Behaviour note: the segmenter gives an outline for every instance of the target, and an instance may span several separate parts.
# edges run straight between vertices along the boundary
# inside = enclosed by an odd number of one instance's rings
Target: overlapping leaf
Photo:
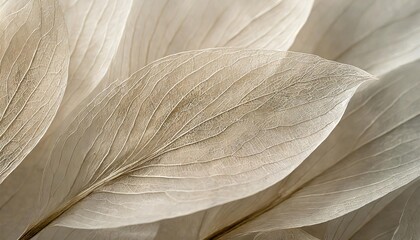
[[[310,16],[307,22],[294,43],[292,50],[311,53],[330,59],[354,65],[376,75],[384,74],[400,66],[416,60],[420,58],[420,44],[418,40],[420,36],[419,26],[420,18],[420,1],[414,0],[387,0],[383,1],[371,0],[360,1],[348,0],[316,0]]]
[[[338,239],[342,240],[353,239],[416,239],[419,237],[418,226],[419,222],[416,218],[419,210],[418,206],[420,193],[419,186],[419,180],[407,186],[391,193],[382,198],[371,203],[355,211],[333,220],[322,224],[309,227],[306,229],[321,238],[328,240]]]
[[[420,165],[418,148],[420,132],[419,104],[420,100],[418,93],[420,89],[420,83],[418,77],[419,61],[400,68],[382,77],[381,81],[376,82],[366,87],[356,94],[350,103],[344,118],[322,145],[318,148],[284,181],[279,184],[281,195],[270,211],[238,229],[235,234],[275,228],[289,228],[316,224],[336,218],[363,206],[407,184],[420,176]]]
[[[419,214],[420,192],[419,183],[418,181],[401,194],[393,201],[389,204],[353,236],[352,239],[372,238],[379,239],[390,239],[394,240],[413,239],[417,239],[420,237]]]
[[[151,1],[142,0],[134,1],[123,38],[107,77],[101,83],[101,90],[115,80],[123,81],[136,71],[151,62],[165,56],[183,51],[217,47],[243,47],[259,49],[282,50],[288,50],[309,15],[313,0],[270,0],[266,1],[254,0],[232,0],[228,1],[222,0],[189,0],[183,1],[157,0]]]
[[[61,0],[59,2],[63,10],[66,24],[69,34],[70,62],[67,88],[60,108],[52,127],[53,129],[62,127],[61,124],[65,121],[69,114],[99,83],[105,75],[119,46],[131,7],[132,0],[79,0],[75,1]]]
[[[241,240],[318,240],[317,238],[300,229],[285,229],[283,230],[277,230],[273,231],[261,232],[245,236],[239,237],[236,239]]]
[[[39,174],[43,162],[52,153],[46,169],[41,198],[42,210],[22,239],[27,239],[42,230],[37,239],[69,238],[74,239],[112,239],[125,238],[164,239],[168,238],[201,239],[206,238],[273,239],[360,238],[370,236],[403,239],[418,236],[416,225],[418,198],[413,189],[400,195],[402,188],[420,175],[417,146],[420,126],[417,71],[419,62],[408,65],[384,76],[380,82],[363,86],[352,101],[344,119],[322,145],[285,180],[267,190],[242,200],[230,202],[257,192],[284,178],[310,154],[336,125],[350,97],[361,82],[371,76],[354,68],[302,54],[230,49],[189,52],[161,59],[139,71],[141,67],[168,54],[186,50],[218,46],[234,46],[285,49],[289,47],[308,14],[312,1],[275,0],[266,2],[255,1],[135,1],[131,7],[131,1],[77,1],[72,3],[62,0],[71,37],[70,87],[64,96],[66,100],[50,134],[31,155],[32,162],[23,166],[0,186],[0,232],[13,240],[30,218],[34,204],[27,201],[38,192]],[[417,24],[419,17],[419,3],[413,0],[386,1],[387,9],[378,1],[319,0],[294,48],[356,65],[375,73],[385,73],[419,57]],[[320,230],[313,236],[298,227],[328,221],[349,212],[345,216],[305,230]],[[187,217],[161,221],[156,224],[120,227],[185,215],[193,212],[197,213]],[[26,12],[18,11],[6,17],[6,22]],[[92,230],[70,229],[63,227],[47,227],[55,224]],[[29,1],[17,1],[13,6],[20,8]],[[10,1],[0,1],[0,8],[11,5]],[[196,212],[223,203],[228,203],[202,212]],[[383,227],[390,227],[391,231],[383,231]],[[26,174],[34,168],[34,174]]]
[[[0,131],[0,184],[10,174],[34,147],[46,131],[52,120],[62,99],[66,84],[69,58],[66,33],[62,14],[58,5],[52,0],[33,1],[28,0],[20,1],[6,1],[0,8]]]
[[[60,2],[65,10],[65,17],[70,37],[70,45],[73,53],[70,62],[72,76],[69,80],[69,89],[78,89],[70,94],[68,90],[64,97],[74,99],[62,104],[58,117],[54,122],[49,136],[35,150],[17,173],[6,184],[0,185],[0,191],[4,199],[0,212],[0,231],[11,239],[15,239],[32,217],[32,209],[36,207],[34,201],[26,201],[30,199],[37,199],[40,180],[40,172],[50,151],[49,146],[54,142],[56,137],[52,129],[63,128],[75,114],[68,114],[76,105],[73,100],[77,102],[95,85],[107,67],[109,59],[113,54],[113,50],[118,41],[120,30],[125,30],[117,55],[111,64],[111,69],[102,87],[108,86],[109,82],[117,80],[122,81],[145,64],[142,60],[144,56],[139,54],[147,48],[148,40],[153,37],[153,45],[157,39],[161,48],[171,45],[171,52],[181,51],[198,47],[208,47],[223,46],[223,42],[212,40],[206,40],[206,36],[216,36],[221,32],[225,31],[225,40],[233,35],[230,30],[223,30],[227,26],[234,28],[240,25],[242,30],[229,45],[233,46],[237,43],[247,44],[251,47],[261,46],[269,41],[276,45],[276,49],[286,50],[309,14],[312,2],[311,0],[295,2],[287,0],[267,2],[263,4],[259,1],[250,1],[245,3],[240,1],[230,4],[224,1],[185,1],[177,3],[160,1],[135,1],[129,10],[128,1],[76,1],[72,2],[64,0]],[[183,43],[182,36],[177,36],[175,41],[166,38],[160,39],[153,35],[153,27],[160,25],[158,32],[167,31],[174,34],[179,30],[186,33],[199,23],[203,29],[208,29],[207,33],[200,31],[188,33],[192,42],[197,41],[192,47]],[[209,13],[211,11],[221,13],[217,16],[213,14],[197,14],[191,13],[190,8]],[[124,22],[125,13],[130,12],[127,23]],[[171,11],[178,12],[177,19],[173,18]],[[266,23],[277,22],[276,26],[272,28]],[[143,27],[149,24],[148,37]],[[236,17],[239,13],[244,16],[240,18],[230,16],[233,12]],[[166,21],[159,21],[157,15],[162,16]],[[260,36],[259,40],[253,42],[255,36]],[[99,59],[94,53],[105,57]],[[154,58],[162,56],[154,53]],[[15,214],[17,208],[20,214]],[[260,30],[259,34],[254,33]]]
[[[85,228],[115,227],[155,221],[166,218],[183,215],[250,195],[271,185],[289,174],[328,135],[340,118],[349,99],[359,84],[372,77],[366,73],[350,66],[327,61],[311,55],[284,52],[226,49],[188,52],[162,59],[142,69],[120,85],[112,86],[100,95],[79,114],[69,128],[64,131],[53,152],[46,169],[41,202],[46,203],[43,216],[24,236],[31,236],[55,219],[59,225]]]
[[[79,229],[75,229],[59,227],[51,227],[43,231],[33,239],[36,240],[46,240],[67,239],[90,240],[115,240],[119,239],[128,240],[154,240],[156,236],[159,224],[150,224],[148,225],[130,226],[118,228],[110,229],[91,230]]]

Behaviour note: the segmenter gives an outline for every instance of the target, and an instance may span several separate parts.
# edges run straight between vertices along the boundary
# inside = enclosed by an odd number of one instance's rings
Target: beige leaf
[[[296,41],[292,47],[293,51],[312,53],[325,58],[354,65],[376,75],[384,74],[400,66],[420,58],[420,44],[418,40],[420,36],[419,26],[420,18],[420,0],[385,0],[381,1],[371,0],[358,1],[350,0],[316,0],[308,21],[297,36]]]
[[[420,185],[420,181],[416,181],[407,189],[403,192],[394,200],[390,203],[380,212],[357,232],[351,239],[390,239],[394,240],[411,239],[417,239],[420,237],[419,226],[419,219]]]
[[[21,233],[25,231],[26,227],[34,220],[34,209],[36,209],[37,197],[38,197],[42,178],[41,178],[43,169],[42,164],[32,161],[24,161],[17,169],[10,174],[0,186],[0,235],[2,240],[14,240],[18,239]]]
[[[236,238],[234,239],[239,240],[317,240],[319,239],[315,237],[306,232],[301,229],[285,229],[283,230],[279,230],[264,232],[254,233],[249,235]]]
[[[350,220],[351,216],[359,215],[360,216],[358,220],[362,220],[363,224],[357,224],[357,219],[352,220],[351,224],[360,226],[354,231],[347,231],[342,238],[334,238],[337,239],[350,239],[354,240],[371,239],[381,240],[398,239],[419,239],[419,222],[418,217],[419,215],[420,181],[417,180],[404,189],[392,193],[394,199],[391,202],[383,198],[389,198],[389,195],[372,203],[364,207],[326,224],[329,225],[345,219]],[[372,205],[381,205],[387,201],[388,201],[379,212],[371,212]],[[367,216],[364,220],[362,216]]]
[[[400,217],[398,226],[393,235],[392,240],[415,239],[420,239],[420,184],[418,183],[412,188],[415,188],[411,195],[408,198],[406,202],[402,207],[401,217]]]
[[[256,194],[246,198],[231,202],[191,215],[186,216],[183,218],[188,218],[190,222],[200,222],[201,224],[197,234],[199,239],[204,239],[210,236],[221,234],[223,235],[225,230],[236,224],[239,221],[266,210],[267,206],[273,204],[275,200],[279,198],[280,194],[279,193],[278,184],[275,185]]]
[[[156,239],[157,240],[156,235],[160,224],[150,224],[148,225],[130,226],[118,228],[110,229],[91,230],[79,229],[73,229],[62,227],[52,227],[46,229],[36,236],[33,240],[54,240],[58,239],[75,240],[152,240]]]
[[[266,203],[264,212],[270,210],[261,216],[261,211],[252,214],[255,219],[259,215],[258,220],[251,221],[231,234],[240,234],[250,231],[258,231],[275,228],[293,228],[321,223],[341,216],[365,205],[405,185],[420,176],[420,161],[418,161],[420,128],[420,98],[418,94],[420,87],[418,76],[420,61],[402,67],[382,77],[381,81],[373,82],[363,88],[354,95],[342,120],[325,141],[288,177],[274,187],[274,199]],[[216,234],[222,235],[244,221],[236,220],[229,228],[224,227],[223,231]],[[236,205],[241,205],[239,200]]]
[[[373,78],[366,73],[350,66],[324,60],[312,55],[285,52],[229,49],[215,49],[188,52],[162,59],[140,70],[120,85],[112,86],[101,94],[79,114],[69,128],[64,130],[53,151],[46,169],[41,201],[44,205],[42,218],[25,234],[24,239],[31,236],[54,220],[57,225],[86,228],[115,227],[149,222],[187,214],[250,195],[271,185],[285,177],[310,154],[329,133],[338,121],[355,89],[364,81]]]
[[[181,1],[165,0],[139,0],[134,1],[125,32],[118,51],[107,77],[103,80],[101,89],[117,79],[123,81],[136,71],[152,61],[168,55],[188,50],[192,50],[217,47],[243,47],[274,50],[288,50],[297,34],[309,15],[313,0],[268,0],[264,1],[256,0],[232,0],[228,1],[222,0],[185,0]]]
[[[305,228],[309,233],[314,232],[323,239],[327,240],[338,239],[336,240],[359,239],[416,239],[420,236],[416,232],[417,226],[419,222],[415,220],[419,210],[418,205],[420,194],[419,182],[418,180],[385,196],[363,207],[334,220],[318,225],[312,226]],[[398,234],[405,234],[405,237],[398,236]]]
[[[52,0],[44,0],[38,1],[28,0],[20,1],[7,1],[0,8],[0,63],[0,183],[8,176],[34,147],[38,142],[50,124],[62,99],[66,84],[69,58],[66,32],[61,11],[58,5]]]
[[[328,222],[317,225],[306,227],[305,230],[317,237],[327,240],[345,240],[349,239],[358,231],[379,213],[406,189],[406,186],[405,186],[395,191],[390,193],[383,197],[341,217],[335,219]],[[385,218],[381,220],[386,221]]]
[[[230,5],[225,1],[178,1],[178,5],[168,1],[164,13],[171,16],[164,15],[165,21],[172,23],[166,26],[173,35],[178,28],[185,33],[200,23],[203,29],[208,29],[210,33],[196,32],[191,42],[197,41],[196,48],[221,46],[225,43],[216,41],[219,33],[224,31],[225,26],[231,25],[224,35],[224,40],[237,30],[235,26],[240,26],[244,31],[235,37],[235,41],[230,41],[230,45],[250,43],[249,47],[260,47],[269,40],[276,49],[285,50],[289,47],[292,41],[309,14],[312,0],[298,1],[285,0],[267,1],[263,3],[259,1],[230,1]],[[82,70],[75,72],[72,76],[77,76],[85,72],[88,66],[98,66],[100,61],[104,65],[97,71],[107,69],[108,59],[92,59],[93,52],[99,53],[99,47],[103,45],[101,50],[103,55],[113,55],[112,50],[119,36],[117,32],[106,30],[124,22],[123,10],[127,10],[127,5],[125,1],[118,1],[118,8],[113,11],[113,18],[109,18],[108,14],[117,1],[69,1],[61,0],[61,4],[65,9],[65,17],[70,33],[70,45],[75,47],[79,40],[79,46],[84,46],[80,50],[72,48],[76,52],[72,54],[71,66],[78,64]],[[28,202],[28,197],[36,199],[40,180],[40,171],[35,171],[28,174],[31,169],[42,169],[49,147],[56,137],[52,129],[63,128],[65,123],[70,122],[69,118],[76,114],[67,114],[74,106],[72,101],[78,102],[82,97],[61,105],[60,111],[49,132],[48,141],[43,141],[27,159],[18,174],[13,175],[13,180],[9,181],[7,186],[0,186],[1,193],[12,192],[19,186],[20,191],[9,198],[8,204],[0,208],[0,232],[11,231],[10,237],[14,240],[31,218],[27,217],[32,209],[36,207],[33,202]],[[152,7],[157,6],[162,8],[163,1],[135,1],[131,9],[129,20],[125,27],[125,33],[120,45],[117,56],[112,63],[113,74],[108,80],[123,80],[144,65],[141,55],[132,54],[144,49],[153,31],[151,24],[146,35],[144,25],[151,23],[150,19],[144,17],[159,13]],[[177,41],[171,41],[171,53],[190,49],[189,45],[185,45],[181,36],[174,37]],[[96,84],[97,77],[102,76],[102,72],[96,72],[92,70],[87,73],[93,78],[81,84]],[[69,89],[79,85],[76,77],[72,77],[69,81]],[[173,20],[170,10],[178,10],[178,21]],[[207,14],[195,14],[190,12],[191,7]],[[159,44],[169,44],[168,39],[158,39],[155,35],[154,40],[164,40]],[[15,214],[7,209],[18,209],[23,214]],[[75,94],[84,94],[85,87],[81,87]],[[251,45],[250,41],[256,36],[262,37]],[[210,14],[209,8],[223,17],[216,18],[216,14]],[[168,30],[161,23],[159,32]],[[214,36],[209,42],[203,34]],[[118,76],[119,68],[130,67],[122,72]],[[109,24],[101,24],[96,27],[95,23],[102,23],[109,19]],[[277,25],[270,27],[267,23],[277,22]],[[255,34],[256,30],[261,30],[261,35]],[[108,39],[102,38],[94,38],[100,36],[107,36]],[[81,50],[86,50],[86,55],[81,54]],[[22,176],[28,176],[22,183]],[[186,20],[179,19],[183,16],[187,16]],[[108,86],[108,82],[104,81],[103,86]],[[96,44],[97,40],[104,44]],[[64,122],[62,116],[67,116]],[[145,41],[138,41],[144,37]],[[209,23],[215,26],[210,28]],[[188,36],[193,36],[191,31]],[[65,98],[69,96],[66,92]],[[154,26],[158,25],[156,21]]]
[[[132,0],[78,0],[74,1],[64,0],[60,0],[69,34],[70,60],[68,85],[64,96],[63,101],[56,118],[52,126],[52,129],[58,128],[68,115],[97,85],[105,75],[118,48],[131,6]]]
[[[19,167],[16,174],[11,174],[7,180],[0,185],[0,230],[2,237],[13,240],[18,238],[25,228],[33,219],[33,210],[36,206],[36,201],[32,200],[38,198],[42,173],[42,169],[45,164],[48,148],[54,140],[53,129],[63,127],[62,124],[68,120],[67,114],[79,103],[104,76],[117,49],[131,5],[131,1],[118,1],[114,0],[104,1],[75,1],[61,0],[60,4],[64,12],[64,19],[69,32],[69,43],[71,51],[69,75],[67,89],[55,119],[44,137]],[[77,91],[71,90],[77,88]]]
[[[406,203],[408,194],[410,193],[406,192],[405,194],[396,199],[371,220],[365,225],[359,231],[354,234],[351,239],[363,239],[386,240],[391,240],[396,229],[397,229],[403,207]]]

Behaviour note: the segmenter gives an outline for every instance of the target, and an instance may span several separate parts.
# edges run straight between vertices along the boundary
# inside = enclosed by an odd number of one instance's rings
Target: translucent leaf
[[[41,202],[45,204],[42,217],[24,236],[31,236],[55,219],[57,225],[85,228],[115,227],[150,222],[187,214],[253,194],[271,185],[285,177],[309,155],[326,137],[341,117],[349,99],[361,83],[372,78],[369,74],[350,66],[324,60],[311,55],[285,52],[227,49],[188,52],[164,58],[147,66],[119,85],[111,86],[81,111],[69,128],[63,130],[61,137],[55,146],[45,172]]]
[[[63,10],[66,24],[69,34],[70,59],[68,83],[61,107],[49,133],[54,129],[61,127],[62,121],[66,120],[69,114],[99,83],[105,75],[119,46],[131,7],[131,0],[80,0],[76,1],[60,0],[60,4]]]
[[[260,205],[257,211],[230,224],[232,225],[212,233],[214,234],[225,234],[240,223],[246,223],[230,234],[241,234],[275,228],[293,228],[321,223],[341,216],[357,209],[407,184],[420,176],[420,163],[418,159],[419,151],[417,147],[420,134],[419,99],[420,83],[418,77],[419,62],[418,61],[399,68],[381,77],[381,81],[373,82],[365,86],[356,93],[350,102],[342,120],[328,137],[294,172],[272,189],[243,201],[248,201],[266,198],[266,205]],[[235,206],[247,205],[238,201]],[[236,215],[242,210],[238,208]],[[233,202],[230,208],[234,208]]]
[[[311,53],[330,59],[354,65],[376,75],[384,74],[400,66],[416,60],[420,58],[420,44],[418,40],[420,36],[419,26],[420,18],[420,0],[386,0],[382,1],[368,0],[363,1],[345,0],[316,0],[308,20],[292,46],[292,50]]]
[[[62,13],[58,5],[52,0],[35,1],[31,0],[23,0],[21,1],[7,1],[0,8],[0,137],[0,183],[17,167],[35,146],[46,131],[56,113],[63,96],[66,84],[69,58],[66,30],[63,21]]]

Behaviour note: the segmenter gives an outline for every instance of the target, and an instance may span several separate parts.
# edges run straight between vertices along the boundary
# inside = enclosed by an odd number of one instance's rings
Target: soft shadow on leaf
[[[320,240],[301,229],[284,229],[282,230],[276,230],[272,231],[260,232],[240,237],[234,238],[237,240]]]
[[[375,201],[359,209],[334,220],[318,225],[308,227],[308,232],[317,232],[318,236],[325,240],[370,239],[418,239],[420,236],[418,215],[419,217],[420,189],[420,181],[417,180],[405,187],[391,193],[382,198]]]
[[[132,0],[80,0],[76,1],[60,0],[59,2],[63,10],[65,21],[69,34],[70,60],[68,82],[62,103],[51,127],[48,133],[52,133],[53,129],[60,128],[63,121],[68,121],[67,117],[72,110],[96,87],[105,75],[119,46],[131,7]]]
[[[64,212],[56,224],[66,226],[88,228],[115,227],[149,222],[187,214],[253,194],[271,185],[285,177],[321,143],[338,122],[351,96],[361,83],[372,78],[369,74],[351,66],[324,60],[316,56],[289,52],[225,49],[212,49],[184,53],[164,58],[147,66],[119,85],[110,87],[100,95],[79,114],[69,128],[63,130],[61,137],[55,146],[45,172],[41,202],[46,203],[43,208],[42,217],[24,236],[30,236],[44,227]]]
[[[388,194],[383,197],[360,208],[343,216],[321,224],[310,226],[303,228],[310,233],[322,239],[329,240],[344,240],[349,239],[359,230],[365,225],[380,212],[391,202],[403,192],[407,188],[405,186],[395,191]]]
[[[74,229],[62,227],[51,227],[46,229],[36,236],[33,240],[55,240],[59,239],[80,240],[152,240],[156,239],[157,240],[156,235],[159,228],[159,224],[148,224],[146,225],[130,226],[118,228],[102,229],[97,230],[79,229]]]
[[[420,0],[384,0],[380,1],[372,0],[357,1],[351,0],[315,0],[314,6],[306,24],[299,33],[291,49],[297,51],[315,54],[325,58],[354,65],[376,75],[384,74],[400,66],[416,60],[420,58],[420,44],[418,40],[420,36],[419,26],[420,18]]]
[[[46,131],[55,115],[62,98],[66,86],[69,56],[67,45],[67,35],[61,10],[54,0],[33,1],[29,0],[7,1],[0,8],[0,67],[0,183],[17,167],[35,146]]]
[[[419,180],[392,202],[374,218],[368,222],[365,226],[356,233],[352,239],[362,239],[371,237],[377,239],[390,239],[385,236],[392,236],[392,240],[415,239],[419,239],[420,235],[419,205],[420,201],[420,193]]]

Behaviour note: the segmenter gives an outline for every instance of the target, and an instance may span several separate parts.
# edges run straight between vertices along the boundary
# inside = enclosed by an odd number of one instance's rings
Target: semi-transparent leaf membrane
[[[414,191],[408,198],[404,206],[399,220],[399,224],[393,235],[392,240],[416,239],[420,239],[420,184],[416,183]]]
[[[354,65],[374,74],[380,75],[407,63],[420,58],[420,33],[419,29],[420,15],[420,0],[386,0],[382,1],[370,0],[361,1],[347,0],[316,0],[307,22],[298,35],[291,50],[312,53],[330,59]]]
[[[312,234],[314,231],[313,235],[326,240],[346,240],[351,238],[358,231],[379,213],[406,189],[406,187],[402,187],[402,188],[390,193],[385,196],[358,209],[343,216],[322,224],[306,227],[305,230]],[[384,218],[383,221],[387,221]]]
[[[27,156],[37,160],[35,161],[23,161],[0,185],[0,235],[2,240],[16,240],[25,230],[28,225],[34,220],[36,206],[41,184],[43,168],[45,164],[44,159],[37,155],[42,155],[46,148],[40,148],[39,145]]]
[[[131,7],[131,0],[79,0],[75,1],[63,0],[58,1],[63,9],[65,21],[69,34],[70,59],[68,84],[66,90],[60,110],[57,115],[58,119],[54,122],[53,127],[56,128],[77,105],[92,91],[105,75],[118,48],[126,23]]]
[[[40,188],[43,167],[55,137],[52,129],[61,127],[69,120],[68,116],[63,120],[68,111],[74,108],[102,78],[110,63],[112,57],[114,56],[121,37],[130,8],[131,1],[68,1],[64,0],[59,2],[64,12],[64,17],[69,33],[69,43],[71,51],[70,68],[70,77],[67,84],[67,91],[64,95],[64,99],[77,96],[77,98],[61,103],[59,111],[45,136],[26,158],[24,162],[16,169],[17,173],[12,173],[0,186],[0,226],[1,238],[16,240],[29,223],[33,221],[33,210],[36,206],[38,196]],[[81,84],[84,86],[71,94],[68,92]]]
[[[323,144],[320,145],[302,165],[281,184],[287,195],[326,170],[354,151],[355,151],[364,145],[398,127],[409,120],[418,116],[420,112],[420,79],[418,78],[420,71],[420,60],[403,66],[387,74],[380,77],[381,81],[375,81],[361,87],[351,100],[343,118],[340,123]]]
[[[380,81],[373,82],[363,88],[354,95],[342,120],[328,137],[296,170],[277,186],[280,192],[280,204],[246,227],[247,231],[255,231],[267,228],[290,228],[316,224],[336,218],[363,206],[401,187],[420,176],[420,162],[418,158],[420,153],[418,148],[420,133],[420,101],[419,61],[401,67],[382,77]]]
[[[372,219],[350,238],[354,240],[361,239],[376,239],[381,240],[390,239],[394,240],[411,239],[418,239],[420,235],[419,231],[420,227],[419,214],[420,209],[419,205],[420,201],[420,181],[417,180],[407,189],[403,192]]]
[[[341,121],[330,135],[294,172],[283,181],[264,191],[250,197],[209,209],[203,216],[190,216],[203,223],[200,232],[200,237],[206,237],[215,234],[223,234],[229,229],[241,222],[248,221],[249,217],[257,215],[271,207],[277,205],[299,189],[312,179],[326,171],[349,154],[369,142],[383,135],[419,114],[420,108],[419,91],[420,93],[419,71],[420,63],[416,62],[402,67],[384,76],[378,81],[362,85],[353,97]]]
[[[33,1],[28,0],[9,1],[0,7],[0,136],[0,183],[15,168],[33,148],[45,132],[52,120],[62,99],[66,84],[69,58],[66,32],[62,14],[58,5],[52,0]]]
[[[134,72],[151,62],[167,55],[189,50],[218,47],[243,47],[274,50],[288,50],[297,34],[309,15],[313,0],[269,0],[265,1],[255,0],[232,0],[228,1],[222,0],[155,0],[151,1],[140,0],[133,2],[133,6],[129,16],[124,35],[108,76],[102,84],[106,86],[117,79],[121,81],[127,78]]]
[[[57,239],[80,240],[118,240],[122,239],[127,240],[160,240],[171,239],[194,240],[199,239],[194,231],[194,230],[199,228],[200,222],[195,221],[191,221],[187,218],[178,218],[174,219],[164,220],[157,223],[145,224],[122,227],[118,228],[104,229],[96,229],[92,230],[88,229],[73,229],[64,227],[50,226],[45,229],[38,234],[36,240],[53,240]]]
[[[292,41],[309,14],[310,6],[313,1],[282,1],[267,1],[263,4],[259,1],[245,2],[247,3],[237,1],[233,4],[228,4],[224,1],[191,1],[187,2],[183,1],[178,1],[177,8],[179,10],[177,14],[178,18],[188,13],[188,23],[185,20],[181,25],[181,19],[176,22],[173,18],[169,19],[173,23],[169,32],[174,33],[178,27],[177,24],[183,29],[183,36],[192,27],[196,27],[199,22],[201,27],[210,31],[209,35],[218,36],[224,26],[231,25],[225,34],[228,37],[232,29],[236,30],[235,25],[241,23],[241,27],[248,30],[236,37],[236,41],[230,43],[236,43],[243,38],[249,38],[257,36],[253,29],[259,30],[263,31],[265,40],[256,42],[261,44],[272,38],[273,44],[276,45],[276,49],[285,50],[289,47]],[[92,53],[98,49],[97,40],[104,44],[101,51],[111,50],[111,39],[108,37],[119,37],[114,31],[112,36],[110,31],[104,32],[104,27],[108,24],[102,24],[94,27],[93,23],[101,21],[96,17],[106,18],[110,21],[109,24],[123,24],[117,19],[121,18],[120,12],[126,5],[124,1],[118,1],[118,6],[112,14],[116,18],[108,19],[109,15],[97,15],[98,11],[109,12],[115,1],[107,1],[100,5],[97,3],[103,1],[83,1],[60,1],[63,7],[73,11],[65,11],[65,15],[70,33],[70,43],[77,44],[73,42],[92,38],[88,49],[82,48],[88,53]],[[34,206],[33,202],[26,201],[30,198],[36,199],[36,195],[29,195],[28,192],[35,193],[38,191],[39,177],[39,173],[35,172],[27,173],[32,168],[40,169],[45,161],[43,155],[37,154],[31,154],[23,168],[19,174],[14,174],[15,178],[21,179],[21,176],[30,175],[24,182],[17,181],[20,184],[9,184],[0,189],[4,194],[3,189],[10,189],[9,193],[19,187],[19,193],[10,196],[10,201],[8,201],[8,205],[1,208],[0,216],[1,220],[4,224],[0,224],[0,232],[5,232],[3,226],[15,234],[9,239],[16,239],[16,234],[22,231],[21,226],[23,227],[29,221],[28,214]],[[144,55],[140,56],[136,53],[141,46],[146,45],[148,41],[138,41],[147,37],[143,37],[145,26],[152,21],[146,17],[152,16],[151,7],[158,5],[157,1],[145,1],[144,4],[148,4],[149,10],[141,11],[142,4],[141,1],[135,1],[131,11],[129,24],[126,24],[124,37],[118,51],[119,53],[113,62],[114,69],[124,68],[121,75],[118,75],[119,70],[108,80],[113,81],[118,79],[122,81],[134,72],[143,66],[143,60],[139,61]],[[214,47],[218,42],[214,40],[208,41],[201,31],[193,32],[189,33],[189,36],[198,36],[191,38],[190,42],[205,40],[205,42],[199,44],[195,43],[196,48],[209,47]],[[190,6],[188,4],[192,6],[196,4],[195,9],[199,9],[203,12],[203,5],[212,11],[224,16],[223,18],[215,19],[215,15],[210,14],[210,10],[204,14],[193,14],[189,13]],[[90,54],[77,61],[84,64],[80,64],[80,68],[86,70],[85,65],[95,65],[88,57],[94,54]],[[172,44],[171,46],[172,52],[182,51],[190,48],[186,45]],[[64,122],[58,118],[54,122],[53,128],[59,127],[61,123],[70,122],[69,118],[66,118]],[[106,42],[102,42],[104,39],[95,40],[94,36],[107,34],[108,38]],[[68,107],[73,108],[70,100],[68,104],[62,105],[60,113],[65,111]],[[5,209],[18,209],[23,214],[15,214]],[[242,18],[237,18],[228,15],[232,13],[236,15],[241,14]],[[266,22],[278,22],[275,26],[267,25]],[[44,146],[37,149],[37,152],[45,152]],[[149,26],[148,34],[152,34],[153,26]],[[208,23],[218,27],[216,29],[208,26]],[[11,220],[12,218],[20,223],[13,224]],[[73,85],[71,81],[78,78],[71,78],[68,85]],[[89,75],[95,76],[94,72],[90,70]],[[43,140],[42,145],[50,145]],[[159,41],[163,40],[167,43],[167,39],[158,39]],[[101,62],[102,58],[93,60]],[[90,6],[83,8],[83,6],[87,4]],[[163,13],[168,14],[170,9]],[[68,116],[66,112],[67,117],[72,117],[72,113]],[[167,4],[173,4],[171,0]],[[214,34],[212,30],[218,30]],[[179,36],[177,42],[181,42]],[[176,9],[171,5],[172,10]],[[91,11],[84,11],[89,8]],[[31,164],[26,164],[31,160]],[[7,216],[3,220],[2,216]],[[166,23],[169,17],[166,17]],[[270,26],[274,29],[268,29]],[[26,197],[24,192],[28,193]],[[2,214],[3,211],[8,214]],[[79,36],[78,30],[81,31]],[[284,33],[280,32],[284,29]],[[45,153],[44,156],[49,155]],[[11,183],[16,181],[9,181]],[[85,44],[79,44],[85,46]]]
[[[37,235],[33,240],[54,240],[58,239],[75,240],[153,240],[157,240],[156,235],[159,228],[159,224],[148,224],[146,225],[126,226],[126,227],[106,229],[93,230],[79,229],[74,229],[62,227],[49,227]]]
[[[373,78],[369,74],[351,66],[325,60],[312,55],[286,52],[227,49],[212,49],[184,53],[159,60],[142,69],[120,85],[111,87],[100,95],[79,114],[69,128],[64,130],[52,153],[50,160],[46,168],[41,202],[45,204],[42,217],[26,236],[43,227],[66,211],[56,223],[60,225],[84,228],[114,227],[153,221],[187,214],[253,194],[273,184],[286,176],[309,155],[329,133],[340,119],[349,99],[360,83]]]
[[[254,233],[248,235],[235,238],[235,240],[317,240],[319,239],[313,236],[301,229],[284,229],[282,230],[268,231],[264,232]]]
[[[223,232],[225,228],[235,224],[238,221],[248,217],[253,214],[264,210],[273,200],[278,198],[280,194],[276,184],[273,186],[249,197],[239,200],[231,202],[218,206],[190,215],[184,217],[190,222],[197,222],[201,223],[199,229],[189,230],[192,232],[196,231],[199,239],[203,239],[216,233]]]

